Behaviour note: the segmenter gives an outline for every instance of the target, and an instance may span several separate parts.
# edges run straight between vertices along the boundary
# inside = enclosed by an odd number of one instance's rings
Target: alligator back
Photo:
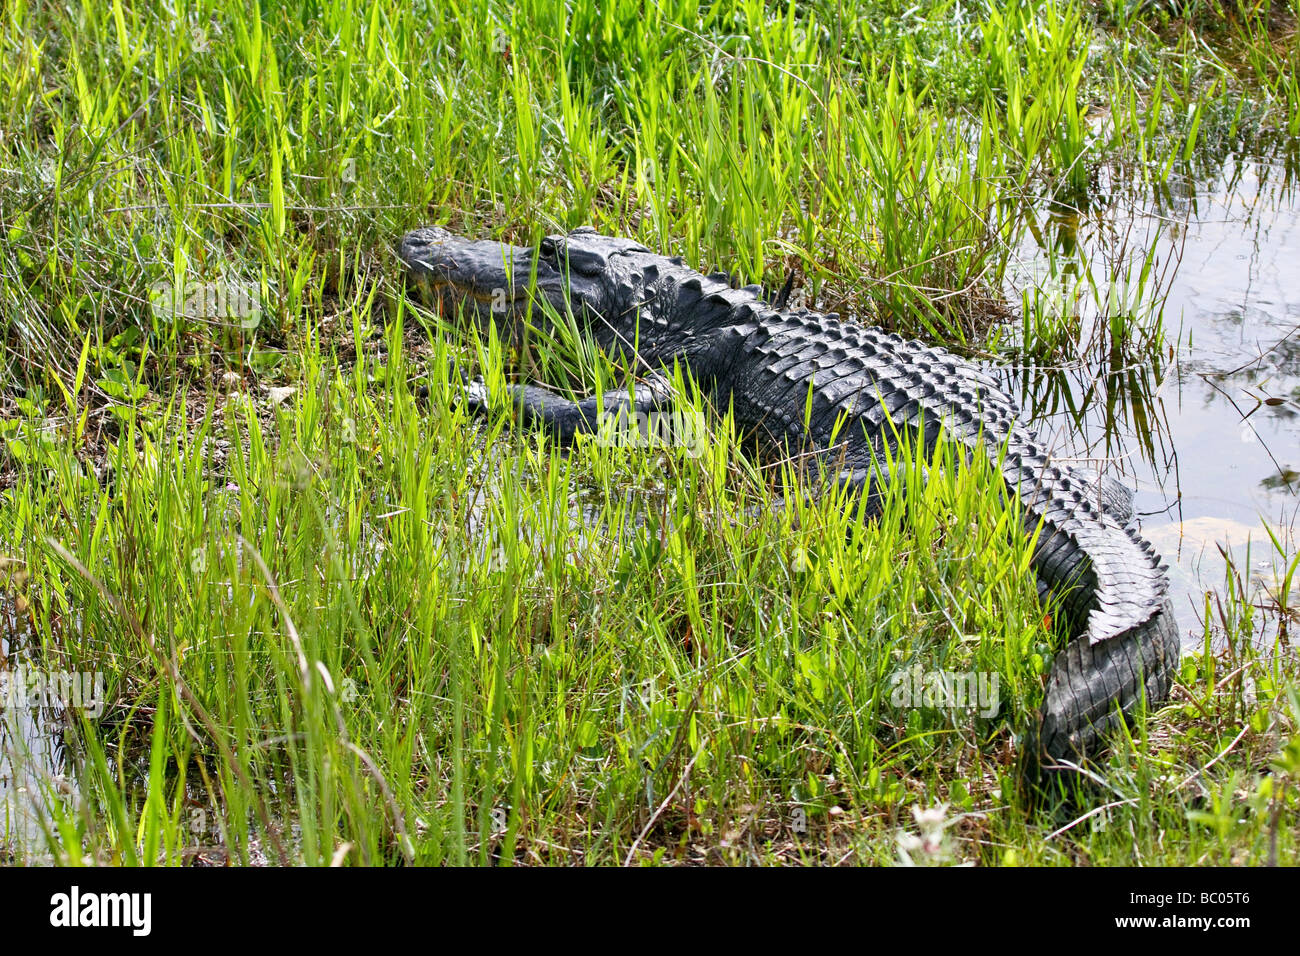
[[[1033,564],[1042,589],[1061,594],[1071,641],[1053,663],[1039,726],[1031,734],[1024,754],[1027,768],[1035,771],[1064,759],[1075,763],[1096,750],[1100,740],[1144,699],[1154,703],[1167,698],[1181,651],[1168,593],[1166,569],[1150,545],[1105,509],[1096,483],[1052,459],[1036,438],[1020,424],[1017,406],[988,373],[942,349],[818,313],[797,310],[752,317],[725,377],[731,384],[718,397],[736,408],[737,421],[761,422],[773,434],[816,446],[840,448],[850,472],[867,485],[871,461],[905,429],[931,449],[944,436],[993,461],[1027,512],[1026,527],[1038,531]],[[806,411],[810,386],[813,407]]]

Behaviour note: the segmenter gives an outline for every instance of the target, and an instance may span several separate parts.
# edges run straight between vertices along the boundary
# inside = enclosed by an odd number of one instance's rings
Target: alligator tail
[[[1064,592],[1063,611],[1074,639],[1054,659],[1038,724],[1031,732],[1022,751],[1024,776],[1039,778],[1054,770],[1079,765],[1099,748],[1105,737],[1145,702],[1156,703],[1167,699],[1177,672],[1180,653],[1179,634],[1168,593],[1167,569],[1148,543],[1088,499],[1085,486],[1068,470],[1048,466],[1048,483],[1029,495],[1030,511],[1044,520],[1033,562],[1041,582],[1049,589]]]
[[[1093,644],[1085,634],[1073,640],[1054,658],[1038,726],[1032,731],[1023,750],[1028,777],[1041,777],[1044,772],[1080,764],[1118,724],[1145,701],[1153,703],[1167,699],[1177,672],[1180,649],[1179,639],[1170,601],[1166,601],[1147,621],[1108,639]]]

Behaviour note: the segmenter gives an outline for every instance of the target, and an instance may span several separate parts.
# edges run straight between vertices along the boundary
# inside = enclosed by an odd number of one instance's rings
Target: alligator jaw
[[[560,273],[535,255],[535,249],[487,240],[467,240],[437,226],[415,230],[404,237],[398,247],[398,256],[406,266],[408,276],[422,292],[438,305],[453,308],[462,303],[480,317],[508,318],[522,311],[531,300],[529,290],[533,287],[533,268],[536,261],[536,288],[544,292],[562,288]]]

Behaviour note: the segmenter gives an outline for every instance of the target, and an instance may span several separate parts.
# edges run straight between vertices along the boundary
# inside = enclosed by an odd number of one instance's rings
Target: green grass
[[[782,476],[752,465],[713,410],[703,455],[582,445],[570,455],[495,418],[482,429],[457,404],[447,367],[469,355],[489,376],[528,374],[580,390],[622,382],[626,372],[561,340],[521,355],[439,324],[403,298],[391,246],[404,229],[430,221],[520,240],[586,222],[769,283],[797,268],[806,300],[974,352],[997,319],[1017,312],[1028,355],[1058,355],[1070,338],[1034,295],[1009,307],[1000,293],[1015,241],[1045,201],[1081,206],[1102,199],[1104,174],[1156,186],[1210,157],[1296,134],[1294,5],[873,3],[611,2],[601,11],[527,0],[519,3],[402,4],[6,4],[0,43],[0,312],[3,462],[0,521],[9,658],[48,670],[105,674],[105,713],[64,722],[70,781],[53,780],[5,739],[9,760],[34,772],[43,839],[6,850],[17,861],[184,863],[200,858],[315,863],[933,862],[1126,863],[1255,862],[1296,852],[1297,696],[1285,601],[1255,608],[1246,582],[1228,581],[1207,615],[1205,654],[1184,663],[1185,694],[1116,745],[1086,812],[1028,806],[1013,784],[1014,760],[1055,642],[1027,571],[1029,542],[982,467],[931,467],[890,494],[885,520],[848,534],[852,516],[833,500],[776,507]],[[891,675],[913,667],[998,675],[1002,707],[991,717],[895,703]],[[1095,347],[1131,362],[1160,354],[1161,331],[1133,318],[1160,295],[1137,256],[1134,305],[1110,314]],[[177,316],[155,290],[223,282],[255,291],[259,313]],[[898,839],[939,803],[947,825],[926,850]],[[1272,561],[1295,573],[1294,547],[1273,541]]]

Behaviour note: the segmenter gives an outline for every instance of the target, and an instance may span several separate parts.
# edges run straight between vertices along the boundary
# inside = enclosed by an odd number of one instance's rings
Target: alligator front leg
[[[590,395],[574,402],[548,389],[533,385],[509,385],[506,389],[523,426],[541,430],[564,443],[570,443],[580,434],[593,434],[603,427],[627,428],[636,416],[647,416],[667,407],[673,395],[667,379],[661,375],[655,375],[635,384],[630,394],[626,388],[607,391],[601,395]],[[490,407],[485,390],[470,406],[476,411],[485,413]]]

